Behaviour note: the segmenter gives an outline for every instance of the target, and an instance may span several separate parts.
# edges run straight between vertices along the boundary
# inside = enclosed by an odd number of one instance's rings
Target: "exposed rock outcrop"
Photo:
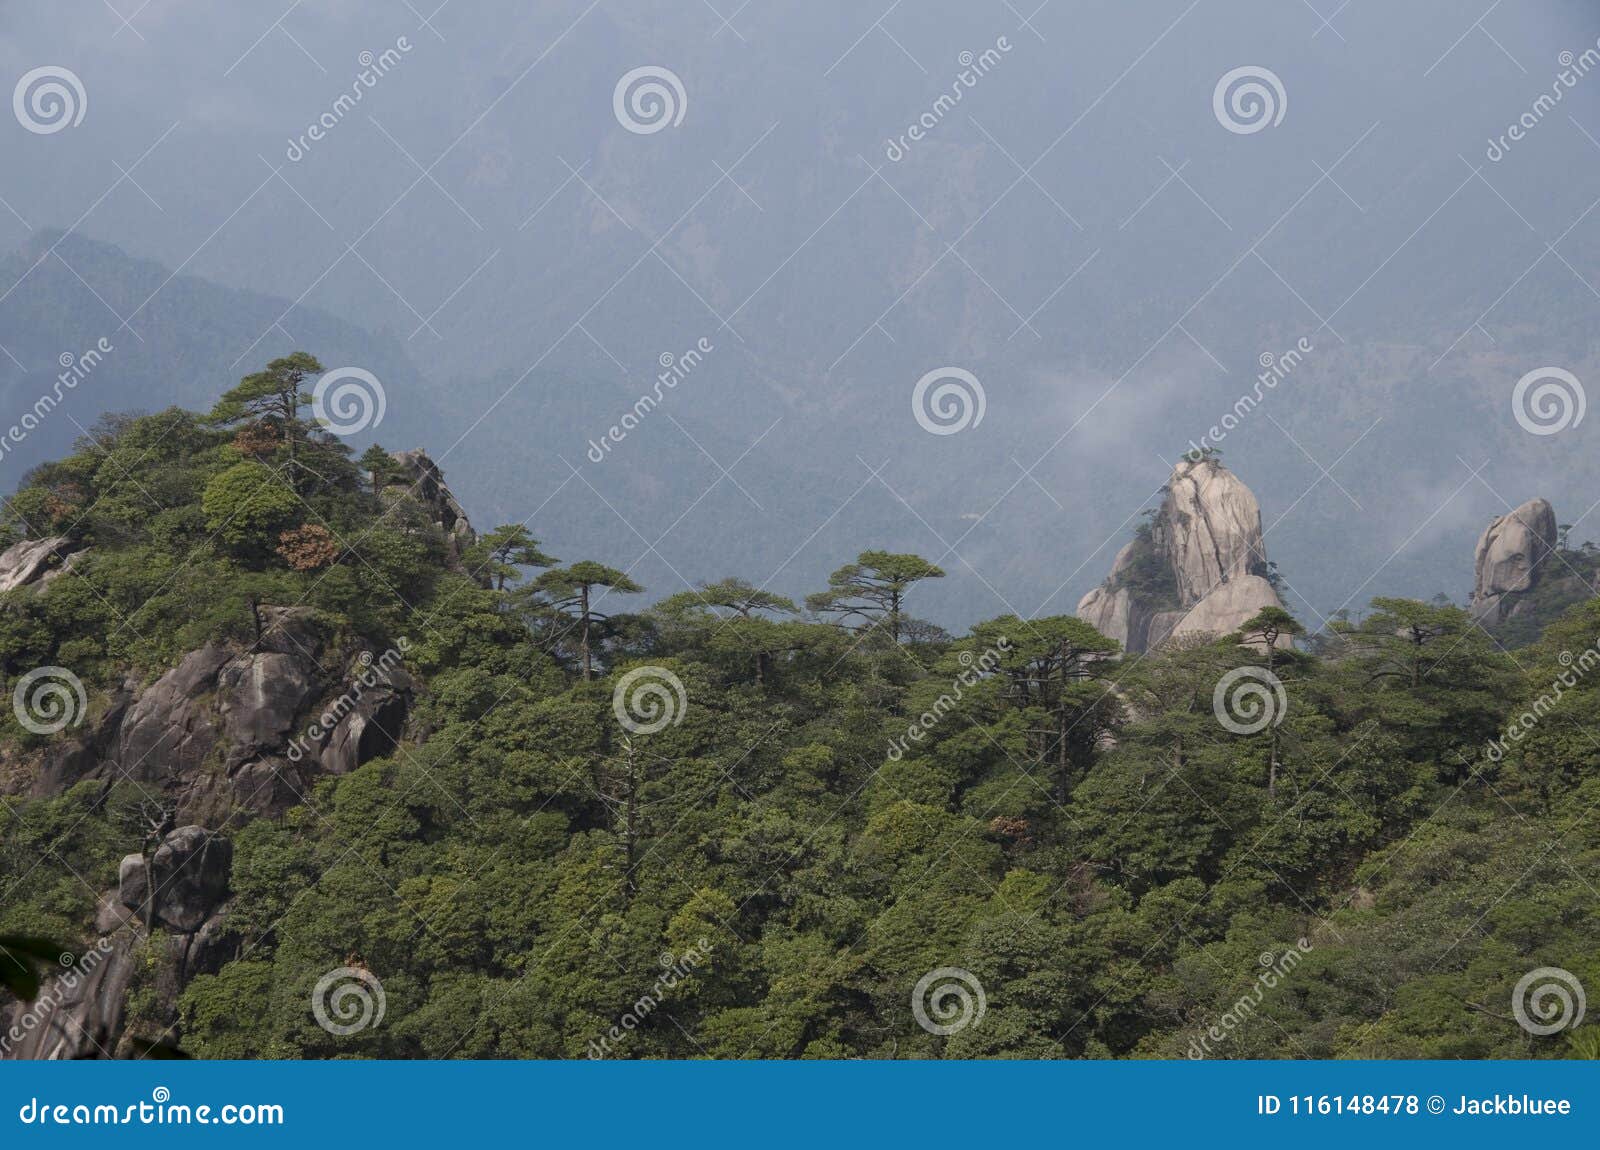
[[[1094,626],[1102,633],[1117,640],[1128,650],[1144,650],[1150,618],[1149,612],[1143,609],[1142,601],[1136,602],[1132,589],[1124,584],[1122,577],[1130,568],[1139,540],[1124,545],[1118,552],[1107,580],[1082,598],[1077,608],[1077,615]]]
[[[1225,635],[1237,630],[1239,626],[1269,606],[1282,606],[1281,600],[1268,579],[1252,574],[1244,574],[1217,585],[1177,621],[1170,631],[1172,637],[1191,635]],[[1279,644],[1286,645],[1286,639]]]
[[[122,1033],[126,1000],[137,970],[136,949],[143,935],[135,916],[120,905],[112,892],[99,896],[95,926],[99,936],[97,943],[42,983],[40,995],[31,1003],[14,1002],[0,1008],[0,1058],[50,1060],[64,1060],[113,1056]]]
[[[1162,547],[1171,566],[1183,605],[1198,604],[1209,592],[1241,574],[1264,576],[1267,570],[1259,505],[1250,488],[1215,460],[1185,461],[1174,469],[1159,520]]]
[[[37,540],[24,540],[0,552],[0,594],[34,583],[47,583],[57,575],[70,568],[76,545],[66,537],[59,536]]]
[[[36,794],[56,793],[85,777],[128,778],[166,797],[183,821],[219,824],[235,811],[277,814],[299,803],[319,774],[346,773],[367,760],[390,752],[401,737],[415,685],[400,665],[401,646],[376,657],[338,644],[316,612],[306,607],[258,607],[260,636],[243,651],[214,643],[188,653],[170,670],[145,687],[131,680],[77,739],[54,742],[32,787]]]
[[[427,509],[432,522],[445,534],[450,546],[452,559],[458,562],[465,548],[475,541],[476,534],[463,508],[446,486],[440,468],[425,451],[420,449],[391,453],[402,474],[397,482],[409,491],[410,495]]]
[[[187,844],[207,843],[178,864],[180,877],[192,866],[195,878],[179,877],[192,888],[174,897],[158,886],[158,903],[164,912],[153,934],[145,926],[142,909],[124,905],[132,892],[124,888],[100,894],[95,915],[96,941],[44,978],[33,1002],[0,1004],[0,1059],[138,1058],[144,1052],[135,1040],[173,1042],[177,1020],[177,999],[187,981],[196,974],[216,972],[240,952],[240,939],[228,929],[228,904],[217,906],[190,930],[171,924],[169,917],[191,924],[202,907],[212,907],[226,880],[222,841],[203,828],[192,827],[173,832]],[[150,992],[143,1023],[135,1026],[127,1018],[128,997],[136,985]],[[138,873],[144,874],[143,857],[134,855]],[[134,868],[124,859],[124,873]]]
[[[55,796],[82,780],[132,781],[156,810],[146,851],[123,856],[112,889],[99,895],[93,948],[49,976],[34,1003],[0,1002],[0,1058],[131,1057],[142,1039],[170,1038],[182,989],[194,974],[214,972],[240,951],[240,938],[229,926],[232,843],[208,828],[236,826],[255,814],[279,814],[302,802],[319,776],[350,773],[366,761],[394,753],[406,732],[418,684],[404,668],[405,638],[367,648],[338,620],[308,607],[253,604],[254,624],[242,638],[219,638],[187,653],[160,674],[132,676],[110,691],[97,691],[80,723],[39,746],[0,756],[0,790]],[[400,473],[383,493],[386,498],[411,501],[444,536],[457,565],[477,536],[434,461],[420,450],[394,455]],[[20,542],[0,553],[0,591],[42,588],[89,552],[65,537]],[[130,1016],[130,993],[140,1005]],[[413,511],[407,529],[419,528]]]
[[[1081,599],[1076,614],[1133,653],[1153,649],[1173,635],[1229,634],[1265,607],[1283,605],[1268,576],[1259,505],[1246,485],[1214,459],[1180,461],[1169,481],[1166,497],[1152,520],[1119,552],[1107,580]]]
[[[396,747],[410,710],[415,683],[402,667],[403,639],[380,655],[354,650],[316,612],[306,607],[258,606],[259,635],[246,645],[211,644],[189,653],[173,668],[145,686],[130,680],[77,736],[52,742],[31,785],[37,793],[54,794],[82,778],[133,779],[181,824],[163,834],[152,851],[122,857],[114,890],[100,897],[95,944],[76,967],[52,975],[33,1004],[0,1005],[0,1041],[0,1058],[122,1057],[137,1053],[133,1038],[170,1038],[182,989],[195,974],[214,972],[239,951],[239,938],[227,927],[233,850],[230,840],[206,828],[242,821],[242,813],[277,813],[299,803],[319,775],[345,772]],[[152,992],[139,1026],[126,1018],[130,989]]]
[[[196,825],[181,827],[168,834],[148,860],[141,853],[124,856],[119,867],[118,899],[123,906],[141,915],[145,920],[184,933],[198,932],[227,896],[232,860],[232,842]]]
[[[1519,596],[1534,589],[1557,542],[1557,524],[1552,505],[1541,497],[1526,502],[1506,515],[1495,518],[1484,531],[1477,544],[1475,559],[1475,580],[1470,606],[1475,615],[1489,623],[1501,623],[1513,613]]]

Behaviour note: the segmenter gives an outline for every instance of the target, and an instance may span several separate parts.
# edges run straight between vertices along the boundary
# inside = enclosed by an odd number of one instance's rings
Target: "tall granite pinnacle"
[[[1249,488],[1215,459],[1181,460],[1169,480],[1166,497],[1154,516],[1117,555],[1108,579],[1081,599],[1076,614],[1132,652],[1148,651],[1173,636],[1230,633],[1265,607],[1283,605],[1268,576],[1259,505]]]
[[[1547,558],[1556,550],[1558,527],[1552,505],[1543,498],[1534,498],[1491,522],[1478,541],[1475,557],[1475,580],[1470,607],[1476,616],[1490,625],[1502,622],[1516,610],[1520,597],[1538,584]]]

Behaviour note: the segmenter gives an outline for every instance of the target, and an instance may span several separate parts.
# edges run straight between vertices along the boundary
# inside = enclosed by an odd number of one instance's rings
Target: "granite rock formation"
[[[1180,461],[1168,483],[1166,495],[1155,515],[1118,554],[1107,580],[1081,599],[1076,614],[1133,653],[1153,649],[1172,636],[1229,634],[1265,607],[1283,605],[1271,581],[1264,546],[1259,505],[1248,487],[1214,458]]]
[[[1536,587],[1544,573],[1546,561],[1555,549],[1557,541],[1557,521],[1551,504],[1542,498],[1535,498],[1491,522],[1480,537],[1475,553],[1475,581],[1469,607],[1479,619],[1489,624],[1504,622],[1515,611],[1519,598]]]

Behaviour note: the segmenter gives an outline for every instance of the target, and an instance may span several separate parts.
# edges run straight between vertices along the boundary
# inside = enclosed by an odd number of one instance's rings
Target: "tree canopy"
[[[921,584],[944,575],[927,559],[871,549],[839,568],[800,611],[793,599],[731,575],[692,588],[644,588],[625,571],[591,558],[556,567],[533,517],[456,546],[418,497],[373,479],[385,466],[302,426],[294,484],[284,441],[315,360],[287,356],[213,411],[108,418],[63,459],[33,470],[4,513],[12,539],[65,536],[76,551],[69,572],[0,595],[0,689],[41,667],[67,668],[82,682],[90,716],[81,730],[34,731],[0,708],[0,979],[14,993],[48,974],[41,939],[80,949],[96,937],[97,892],[115,887],[122,856],[145,849],[145,804],[211,801],[233,769],[226,752],[135,778],[89,769],[118,749],[88,742],[192,652],[262,653],[261,618],[296,606],[351,648],[378,651],[409,638],[406,712],[395,744],[344,771],[295,776],[304,797],[268,815],[213,805],[195,816],[223,828],[233,843],[228,912],[205,941],[203,964],[180,967],[176,954],[200,954],[164,926],[140,944],[126,1011],[130,1037],[155,1042],[164,1033],[198,1057],[1592,1057],[1596,1025],[1542,1038],[1517,1025],[1508,1006],[1530,970],[1555,966],[1600,987],[1600,602],[1568,607],[1536,641],[1507,653],[1467,613],[1447,604],[1379,597],[1360,623],[1335,622],[1312,636],[1286,610],[1267,610],[1233,634],[1185,636],[1138,657],[1075,617],[1002,615],[956,635],[919,627],[910,610]],[[383,1024],[339,1036],[306,1008],[320,977],[346,967],[379,980],[387,997]],[[921,1026],[908,1005],[920,979],[954,968],[984,989],[982,1019],[945,1034]],[[1265,955],[1296,964],[1220,1042],[1206,1037],[1230,1007],[1255,994]],[[1228,687],[1254,691],[1255,713],[1226,713]],[[238,443],[237,427],[265,422],[274,443]],[[658,1000],[636,1026],[618,1020],[650,994]],[[552,550],[584,555],[585,539],[555,539]]]

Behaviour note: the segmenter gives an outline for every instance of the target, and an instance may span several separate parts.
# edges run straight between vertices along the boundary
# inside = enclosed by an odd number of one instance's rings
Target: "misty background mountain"
[[[294,347],[375,372],[388,393],[385,422],[351,442],[428,448],[479,525],[527,519],[553,555],[614,563],[659,595],[732,572],[798,595],[867,546],[922,553],[950,573],[921,593],[920,612],[954,628],[1005,612],[1065,613],[1099,580],[1180,455],[1252,389],[1261,358],[1310,340],[1306,358],[1221,444],[1225,460],[1257,493],[1288,603],[1309,624],[1380,594],[1465,597],[1476,536],[1489,518],[1542,494],[1578,538],[1599,537],[1594,417],[1557,435],[1531,436],[1512,418],[1511,388],[1528,370],[1553,365],[1593,378],[1600,269],[1600,76],[1586,75],[1495,163],[1485,151],[1600,34],[1593,3],[1502,2],[1484,16],[1452,3],[1057,3],[776,4],[588,3],[313,3],[225,10],[175,0],[74,3],[16,2],[0,10],[0,66],[8,87],[43,63],[72,68],[88,95],[82,124],[47,136],[0,119],[0,416],[15,420],[53,380],[60,360],[107,336],[116,351],[2,465],[5,491],[109,410],[205,405],[242,375]],[[983,422],[957,435],[929,436],[912,417],[913,384],[945,365],[972,371],[988,397]],[[1217,78],[1242,64],[1271,68],[1287,91],[1283,122],[1250,135],[1225,131],[1211,108]],[[671,68],[687,93],[682,124],[646,136],[624,130],[612,109],[617,79],[643,64]],[[651,389],[662,355],[680,356],[704,338],[713,350],[626,439],[595,464],[588,447]],[[1009,49],[898,162],[885,154],[963,69],[1003,37]],[[323,140],[291,147],[377,55],[404,39],[409,48]]]

